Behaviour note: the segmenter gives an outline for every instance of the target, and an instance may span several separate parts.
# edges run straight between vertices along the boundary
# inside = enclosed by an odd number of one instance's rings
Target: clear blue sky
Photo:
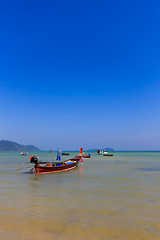
[[[82,147],[86,148],[111,147],[117,150],[160,150],[160,36],[160,1],[136,1],[119,0],[101,1],[74,1],[69,0],[49,1],[6,1],[1,1],[0,18],[0,139],[15,141],[24,145],[33,144],[43,150],[56,149],[58,145],[64,150],[73,150]]]

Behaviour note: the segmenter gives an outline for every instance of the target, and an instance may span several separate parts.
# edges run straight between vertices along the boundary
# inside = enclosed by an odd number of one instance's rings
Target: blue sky
[[[56,149],[58,145],[65,150],[74,150],[82,146],[86,149],[93,148],[111,147],[117,150],[160,150],[160,113],[159,109],[160,97],[160,20],[159,13],[160,5],[159,1],[57,1],[2,1],[0,11],[0,98],[0,139],[12,140],[25,145],[32,144],[43,150]]]

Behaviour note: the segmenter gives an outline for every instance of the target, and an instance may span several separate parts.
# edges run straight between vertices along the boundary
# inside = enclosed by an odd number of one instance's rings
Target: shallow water
[[[91,159],[85,159],[82,165],[75,169],[67,172],[47,174],[37,176],[28,173],[32,165],[28,163],[31,153],[27,156],[22,156],[18,153],[12,152],[0,152],[0,162],[1,166],[0,177],[0,240],[48,240],[52,239],[59,240],[81,240],[85,239],[90,240],[136,240],[160,240],[160,185],[160,152],[115,152],[113,157],[109,157],[99,156],[95,153],[91,153]],[[46,152],[40,152],[39,155],[40,160],[50,160],[55,159],[56,153],[50,154]],[[69,158],[77,154],[71,151]],[[69,157],[63,156],[64,160]],[[16,169],[22,169],[17,172]]]

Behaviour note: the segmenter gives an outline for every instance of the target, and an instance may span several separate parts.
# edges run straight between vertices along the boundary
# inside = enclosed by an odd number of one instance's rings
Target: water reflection
[[[136,168],[136,170],[143,171],[160,171],[160,168],[156,168],[155,166],[155,168],[153,167],[151,168]]]
[[[80,166],[79,169],[79,175],[82,176],[84,175],[84,166]]]
[[[1,186],[0,191],[1,196],[0,201],[0,208],[1,214],[0,218],[1,230],[1,239],[10,240],[22,240],[26,239],[35,240],[53,239],[100,240],[129,240],[141,239],[150,240],[159,240],[160,233],[159,231],[160,227],[159,212],[160,207],[159,194],[160,185],[159,176],[160,167],[159,163],[160,153],[152,153],[153,159],[150,154],[144,154],[134,153],[130,154],[121,152],[120,154],[116,153],[116,159],[110,160],[101,158],[93,154],[91,158],[75,169],[69,171],[63,172],[40,175],[29,174],[28,170],[10,174],[5,173],[0,175],[0,182]],[[11,154],[8,154],[8,160],[2,162],[4,170],[10,170],[17,169],[21,167],[19,158],[16,163],[8,164]],[[41,153],[43,159],[47,159],[47,153]],[[7,153],[4,157],[7,157]]]

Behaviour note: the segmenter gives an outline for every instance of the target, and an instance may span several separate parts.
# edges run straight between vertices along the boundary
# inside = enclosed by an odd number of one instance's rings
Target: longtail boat
[[[83,153],[82,157],[83,156],[85,158],[90,158],[91,156],[91,154],[87,154],[89,155]]]
[[[98,150],[97,153],[97,155],[102,155],[102,151],[100,150]]]
[[[104,150],[102,152],[103,157],[104,156],[113,156],[113,153],[109,153],[108,151]]]
[[[28,150],[26,153],[22,152],[21,151],[20,155],[28,155]]]
[[[98,150],[97,153],[97,155],[109,156],[113,156],[113,153],[109,153],[108,151],[104,150]]]
[[[60,152],[58,150],[57,157],[58,162],[54,162],[40,161],[39,160],[38,156],[35,155],[30,157],[30,162],[35,164],[33,168],[30,171],[30,173],[41,174],[51,173],[56,172],[60,172],[70,170],[76,168],[80,162],[83,162],[82,155],[83,148],[81,148],[80,151],[79,155],[74,157],[74,158],[69,159],[64,161],[59,161],[61,160],[60,156]]]

